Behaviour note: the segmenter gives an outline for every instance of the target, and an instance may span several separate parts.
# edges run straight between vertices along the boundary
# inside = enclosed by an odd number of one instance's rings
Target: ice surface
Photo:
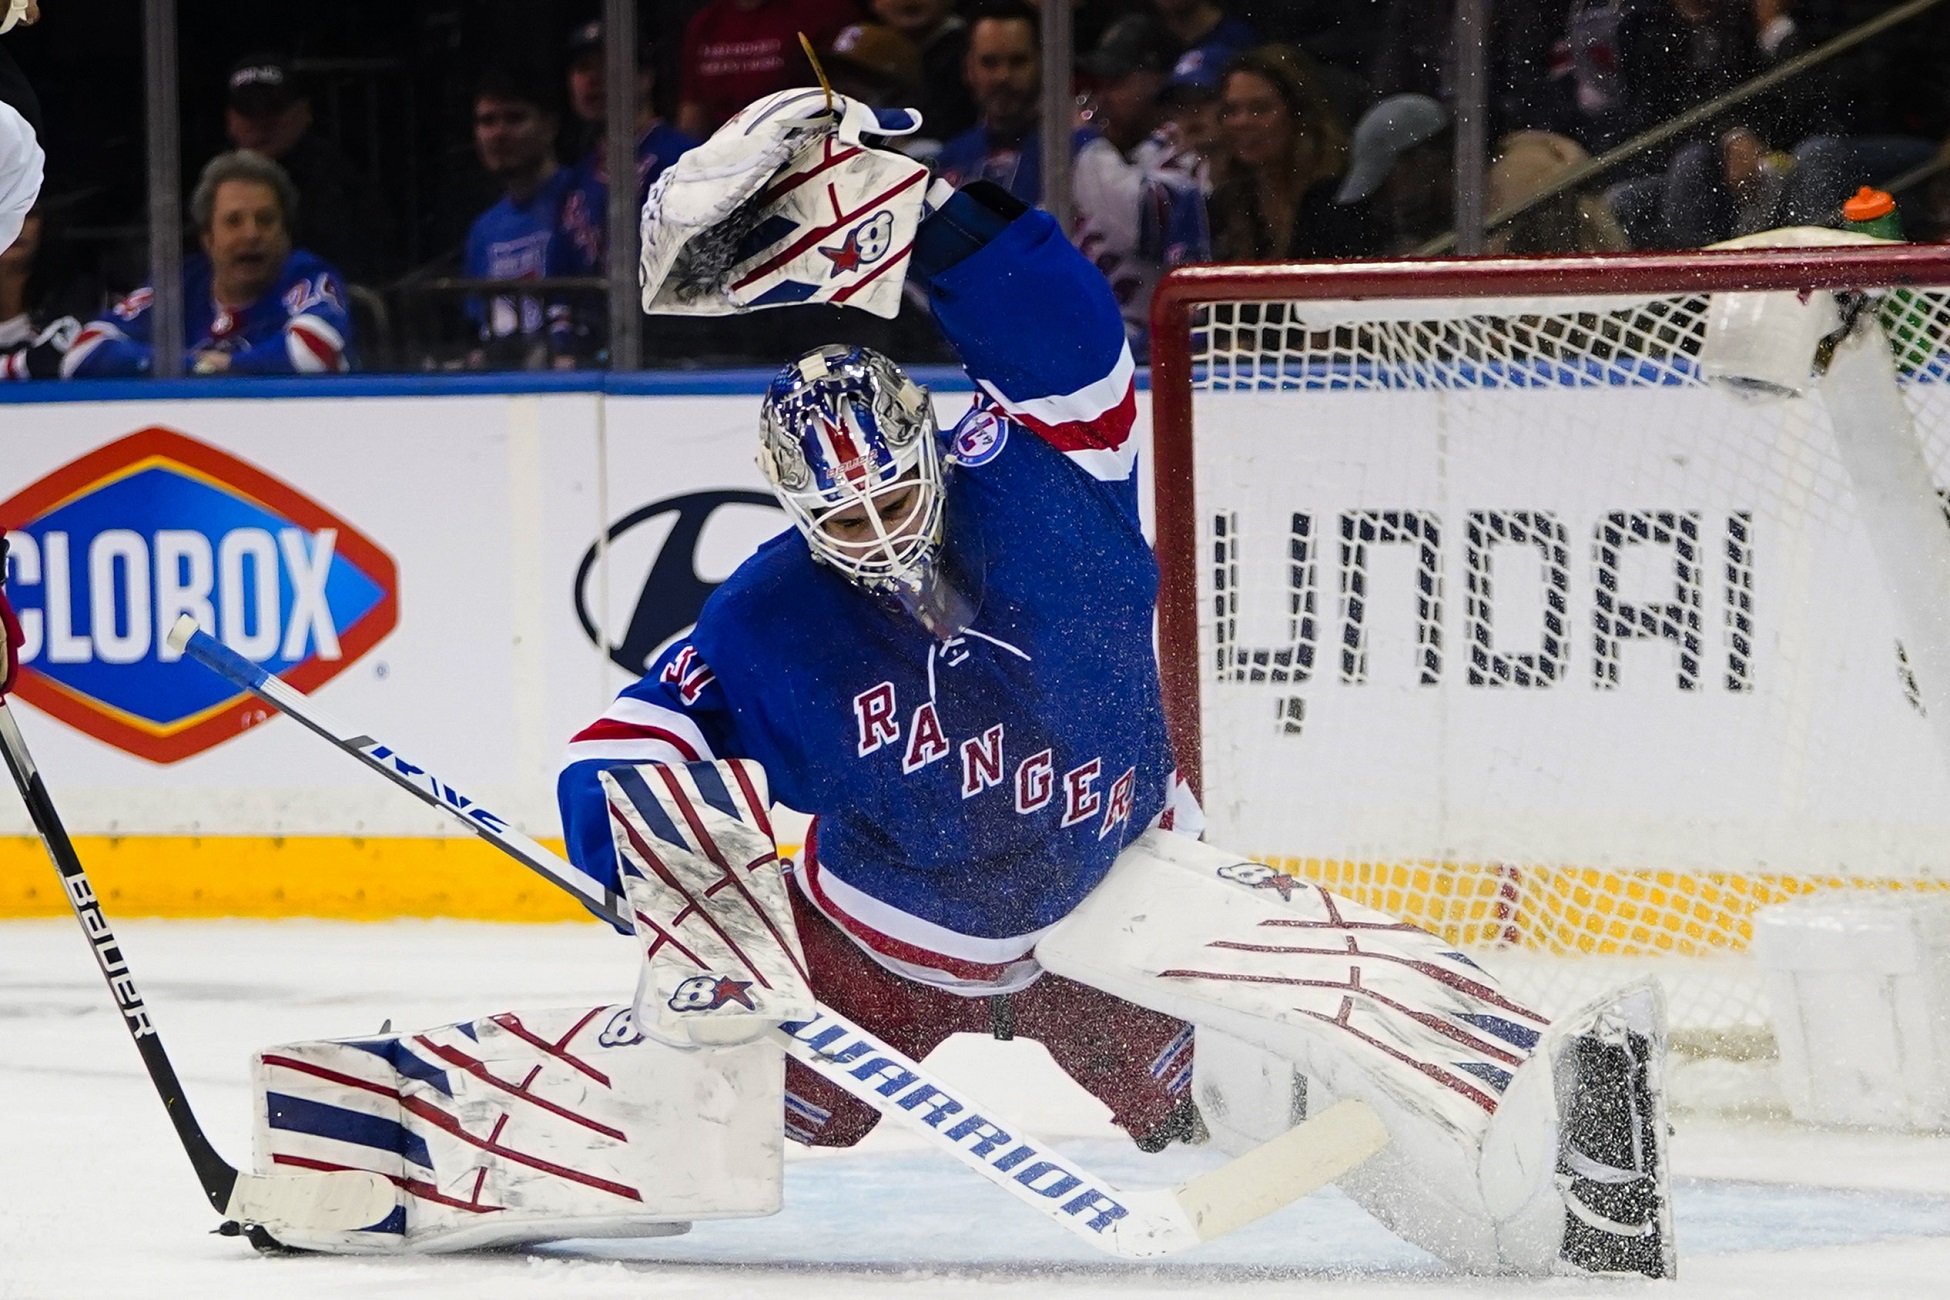
[[[72,921],[0,922],[0,1298],[275,1296],[495,1300],[499,1297],[747,1297],[812,1300],[843,1296],[1306,1296],[1310,1297],[1585,1296],[1934,1296],[1950,1291],[1950,1139],[1804,1130],[1787,1124],[1684,1120],[1673,1145],[1682,1270],[1678,1285],[1459,1278],[1389,1234],[1331,1189],[1230,1237],[1169,1260],[1134,1266],[1101,1256],[888,1125],[850,1153],[796,1153],[787,1171],[787,1209],[774,1219],[703,1224],[684,1238],[564,1244],[533,1253],[429,1260],[261,1259],[239,1242],[207,1235],[215,1225]],[[247,1054],[277,1041],[436,1024],[499,1010],[622,999],[634,983],[632,947],[596,926],[506,927],[457,923],[147,922],[117,925],[135,973],[206,1129],[233,1161],[248,1158]],[[1065,1081],[1037,1046],[967,1038],[951,1041],[930,1063],[1029,1128],[1130,1187],[1174,1182],[1218,1158],[1200,1150],[1145,1157],[1115,1136],[1100,1105]]]

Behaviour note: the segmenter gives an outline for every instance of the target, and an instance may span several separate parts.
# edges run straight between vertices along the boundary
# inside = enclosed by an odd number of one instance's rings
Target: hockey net
[[[1703,379],[1698,359],[1715,293],[1905,288],[1871,300],[1895,342],[1902,393],[1937,483],[1950,478],[1950,290],[1950,250],[1898,247],[1415,263],[1195,268],[1167,279],[1154,305],[1153,388],[1161,659],[1175,746],[1204,799],[1212,839],[1435,930],[1482,959],[1548,1012],[1559,1012],[1642,968],[1666,983],[1677,1039],[1765,1051],[1768,1011],[1748,942],[1755,908],[1813,890],[1950,888],[1950,786],[1822,394],[1755,400]]]

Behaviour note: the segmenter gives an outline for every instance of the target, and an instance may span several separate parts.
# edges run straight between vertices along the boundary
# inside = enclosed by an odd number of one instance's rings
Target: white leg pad
[[[1390,1146],[1340,1182],[1342,1188],[1401,1235],[1465,1269],[1543,1271],[1555,1249],[1540,1259],[1535,1242],[1561,1232],[1564,1214],[1551,1189],[1555,1110],[1547,1058],[1540,1068],[1543,1084],[1522,1083],[1521,1095],[1542,1100],[1526,1109],[1525,1133],[1544,1158],[1504,1161],[1493,1198],[1480,1181],[1485,1141],[1505,1091],[1516,1086],[1549,1022],[1508,998],[1478,966],[1428,933],[1231,854],[1177,835],[1153,831],[1126,850],[1103,883],[1037,946],[1037,956],[1050,970],[1200,1026],[1239,1041],[1291,1062],[1308,1080],[1307,1110],[1315,1113],[1333,1100],[1353,1097],[1372,1105],[1390,1132]]]
[[[371,1224],[351,1231],[282,1230],[273,1234],[287,1245],[335,1253],[438,1253],[575,1237],[669,1235],[697,1220],[774,1214],[782,1201],[783,1052],[769,1039],[725,1048],[679,1049],[646,1039],[635,1030],[627,1005],[503,1014],[416,1033],[306,1042],[267,1049],[254,1057],[255,1167],[260,1173],[355,1169],[381,1174],[397,1190],[393,1204]]]

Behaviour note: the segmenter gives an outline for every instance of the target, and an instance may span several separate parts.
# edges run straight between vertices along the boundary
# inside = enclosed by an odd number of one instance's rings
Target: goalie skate
[[[1561,1260],[1576,1271],[1668,1277],[1675,1274],[1666,1155],[1663,1001],[1657,985],[1647,980],[1572,1021],[1562,1045],[1551,1050],[1561,1126],[1556,1181],[1567,1214],[1561,1249]]]

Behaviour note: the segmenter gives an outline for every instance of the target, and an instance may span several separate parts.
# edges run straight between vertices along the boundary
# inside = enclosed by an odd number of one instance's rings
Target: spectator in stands
[[[1163,95],[1171,135],[1177,147],[1197,160],[1196,169],[1202,186],[1209,190],[1209,160],[1218,142],[1220,89],[1225,67],[1233,57],[1257,43],[1252,27],[1209,0],[1152,0],[1152,7],[1175,44],[1171,75]]]
[[[815,84],[815,77],[798,40],[802,31],[817,49],[828,48],[840,29],[862,17],[853,0],[711,0],[693,16],[686,34],[682,66],[678,127],[688,136],[702,140],[736,112],[759,97],[789,87]]]
[[[1721,96],[1794,52],[1790,44],[1775,42],[1770,50],[1759,43],[1754,0],[1582,0],[1573,8],[1559,68],[1571,109],[1572,136],[1589,151],[1601,153],[1691,108]],[[1651,174],[1619,183],[1608,196],[1628,234],[1639,246],[1695,247],[1775,224],[1789,171],[1782,152],[1810,133],[1821,107],[1809,97],[1810,86],[1790,87],[1740,105],[1731,115],[1646,159]]]
[[[854,23],[840,30],[830,47],[821,53],[822,64],[835,91],[876,108],[913,107],[922,74],[919,54],[910,41],[892,28],[878,23]]]
[[[1225,262],[1357,256],[1375,252],[1374,226],[1359,209],[1332,203],[1348,158],[1348,137],[1318,86],[1310,59],[1294,47],[1268,44],[1245,52],[1229,65],[1222,88],[1220,150],[1213,162],[1213,188],[1210,200],[1215,255]]]
[[[1219,117],[1223,65],[1213,66],[1201,61],[1189,64],[1182,58],[1176,63],[1161,97],[1165,118],[1164,130],[1178,150],[1190,160],[1202,189],[1210,192],[1210,159],[1217,148],[1220,134]]]
[[[1820,107],[1807,137],[1794,144],[1779,225],[1828,225],[1836,223],[1842,202],[1865,183],[1882,189],[1885,183],[1937,157],[1950,101],[1941,94],[1940,66],[1947,26],[1942,10],[1898,27],[1892,39],[1874,41],[1807,74],[1805,96]],[[1805,21],[1796,0],[1754,0],[1757,40],[1771,67],[1835,35],[1848,6],[1806,5],[1816,14]],[[1922,196],[1898,195],[1912,239],[1923,235]],[[1923,65],[1920,77],[1892,65],[1898,59]],[[1860,22],[1868,17],[1857,5],[1848,22]]]
[[[1214,78],[1233,57],[1258,43],[1253,28],[1241,19],[1228,15],[1224,8],[1213,0],[1151,0],[1152,7],[1174,44],[1173,71],[1175,75],[1191,75],[1203,71]]]
[[[581,159],[602,139],[606,120],[605,93],[606,68],[604,57],[601,20],[582,23],[572,31],[566,44],[566,89],[571,118],[561,140],[564,157]]]
[[[1334,197],[1337,205],[1365,208],[1374,224],[1373,238],[1378,252],[1405,256],[1453,225],[1454,155],[1449,111],[1429,96],[1406,93],[1386,98],[1365,113],[1355,126],[1349,167]]]
[[[240,150],[218,156],[205,166],[189,204],[204,252],[184,265],[184,333],[191,370],[196,374],[313,374],[341,372],[351,368],[351,328],[344,281],[337,271],[312,252],[293,248],[291,236],[298,202],[296,190],[279,165],[253,152]],[[153,290],[147,286],[126,297],[107,314],[83,327],[62,364],[63,375],[72,378],[139,376],[152,371]]]
[[[979,125],[944,144],[936,165],[938,173],[957,185],[984,178],[1002,186],[1023,202],[1036,205],[1042,198],[1040,122],[1042,64],[1038,12],[1017,0],[994,0],[973,14],[964,75],[981,115]],[[1079,147],[1085,138],[1080,132],[1075,141]]]
[[[939,143],[969,130],[977,122],[977,110],[963,75],[968,43],[968,24],[956,11],[954,0],[873,0],[873,11],[879,19],[911,42],[920,53],[921,81],[917,97],[911,106],[920,110],[924,118],[920,136],[935,142],[934,151],[938,151]]]
[[[602,276],[608,274],[608,181],[606,140],[599,137],[589,154],[569,170],[564,185],[558,222],[549,246],[545,269],[549,277]],[[636,126],[636,206],[639,210],[652,182],[675,160],[699,142],[663,120],[654,110],[653,52],[646,47],[638,50],[634,91]],[[607,325],[607,303],[594,294],[574,305],[550,304],[550,341],[558,367],[594,360],[604,345]],[[594,108],[596,120],[605,120],[608,93],[602,56],[603,27],[598,21],[579,29],[572,48],[571,95],[577,103]]]
[[[47,226],[42,208],[30,208],[13,243],[0,251],[0,381],[51,378],[59,377],[61,362],[80,327],[73,315],[56,317],[48,305],[51,297],[43,270],[42,246]]]
[[[478,82],[474,104],[474,135],[477,154],[485,170],[505,187],[503,197],[474,221],[467,238],[463,271],[468,278],[502,280],[538,279],[546,273],[548,249],[572,174],[557,163],[553,145],[560,123],[549,96],[528,78],[505,69],[490,69]],[[489,300],[470,299],[467,312],[478,328],[480,347],[469,359],[473,367],[534,369],[546,366],[547,324],[543,301],[536,297],[497,296]]]
[[[1105,276],[1117,297],[1134,357],[1147,360],[1149,303],[1158,281],[1169,267],[1210,257],[1204,201],[1196,171],[1197,161],[1161,130],[1165,116],[1160,98],[1176,52],[1175,45],[1151,14],[1129,15],[1109,28],[1096,49],[1079,62],[1096,84],[1091,99],[1091,134],[1076,154],[1073,173],[1074,240]]]
[[[1599,196],[1572,191],[1553,198],[1486,235],[1484,251],[1492,255],[1522,255],[1627,251],[1631,244],[1609,208]],[[1548,187],[1555,179],[1590,159],[1585,150],[1564,136],[1540,131],[1520,131],[1502,139],[1488,173],[1487,206],[1492,213],[1517,204]]]
[[[239,60],[229,75],[226,128],[229,139],[238,149],[247,149],[277,162],[294,185],[305,214],[302,235],[305,245],[358,280],[368,278],[379,269],[384,232],[381,211],[340,153],[314,131],[313,107],[284,56],[261,51]]]

